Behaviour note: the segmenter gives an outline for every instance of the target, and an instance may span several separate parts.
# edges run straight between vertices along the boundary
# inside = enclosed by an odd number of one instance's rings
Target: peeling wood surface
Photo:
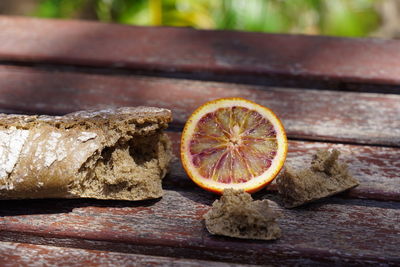
[[[356,179],[360,181],[360,185],[343,195],[347,196],[345,197],[384,200],[400,201],[400,148],[388,148],[384,147],[337,144],[318,142],[296,141],[289,141],[289,149],[285,166],[289,165],[297,169],[306,168],[310,166],[312,155],[316,153],[317,149],[331,149],[336,148],[341,152],[340,159],[344,162],[349,165],[349,171]],[[173,150],[175,155],[175,159],[172,164],[171,172],[165,179],[165,185],[175,188],[182,188],[195,186],[187,176],[181,164],[179,148],[180,144],[180,133],[172,132],[168,133],[173,143]],[[267,190],[277,191],[274,183],[267,187]]]
[[[102,251],[49,246],[28,244],[24,243],[4,242],[0,242],[0,264],[2,267],[25,266],[75,266],[80,267],[85,266],[89,267],[100,266],[135,266],[139,267],[144,266],[181,266],[202,267],[206,266],[215,267],[228,267],[241,266],[245,267],[250,265],[209,261],[182,259],[178,258],[164,257],[146,255],[121,253]]]
[[[400,204],[396,202],[381,202],[366,200],[355,200],[331,198],[296,210],[288,210],[280,207],[275,201],[271,200],[271,207],[282,216],[279,220],[282,229],[283,237],[277,241],[269,242],[242,240],[212,236],[205,229],[202,217],[216,197],[200,189],[188,191],[180,191],[166,190],[164,197],[158,201],[137,203],[133,202],[86,200],[33,200],[28,203],[21,201],[1,201],[0,218],[0,241],[11,241],[9,233],[22,233],[21,238],[25,235],[32,236],[31,242],[44,242],[48,239],[57,238],[69,240],[76,246],[85,245],[84,249],[94,249],[87,243],[73,242],[73,240],[94,240],[96,249],[112,251],[129,252],[131,247],[147,247],[148,251],[153,247],[160,248],[152,251],[153,255],[182,257],[254,264],[301,263],[305,264],[312,262],[350,264],[368,264],[372,265],[380,263],[400,264],[400,250],[398,243],[400,232],[398,221],[400,214]],[[13,242],[24,242],[15,235]]]
[[[87,66],[122,68],[169,73],[189,73],[196,77],[215,78],[222,76],[226,81],[230,77],[236,80],[249,82],[262,77],[268,84],[303,84],[308,86],[321,83],[323,87],[332,87],[344,89],[357,89],[357,84],[381,84],[398,86],[390,90],[399,93],[400,77],[400,41],[394,40],[335,38],[330,37],[234,32],[228,31],[202,31],[185,28],[137,27],[78,21],[50,20],[2,16],[0,20],[0,60],[80,65]]]
[[[269,198],[273,209],[281,215],[279,219],[283,235],[280,240],[269,242],[242,240],[213,236],[206,231],[202,217],[217,197],[195,186],[183,170],[179,160],[179,132],[170,132],[175,156],[170,173],[164,180],[165,195],[162,199],[136,202],[83,199],[20,200],[0,201],[0,266],[36,265],[103,266],[235,266],[241,264],[325,266],[340,265],[400,266],[400,94],[400,41],[337,38],[217,31],[199,31],[183,28],[132,27],[90,22],[45,20],[0,16],[0,78],[0,112],[11,113],[62,114],[82,109],[119,106],[149,105],[170,108],[175,116],[171,129],[180,130],[190,114],[205,101],[223,97],[243,97],[269,107],[281,118],[290,138],[303,141],[290,140],[287,164],[300,169],[310,162],[311,156],[318,148],[338,148],[342,153],[341,157],[349,166],[349,171],[362,183],[358,187],[338,196],[325,199],[294,210],[280,208],[280,200],[274,184],[254,195],[255,198]],[[281,88],[232,84],[226,81],[255,84],[276,84],[284,86],[378,92],[363,93]],[[224,83],[165,78],[133,76],[132,73],[204,80],[213,79]]]
[[[160,78],[140,77],[136,76],[128,77],[51,72],[47,71],[35,71],[29,68],[5,67],[0,67],[0,109],[14,112],[62,114],[86,108],[112,106],[146,105],[164,107],[173,110],[174,121],[173,125],[179,128],[183,126],[190,114],[199,106],[209,100],[224,97],[243,97],[269,107],[282,119],[289,136],[298,138],[396,146],[400,146],[400,95],[309,90],[301,90],[252,86],[243,86],[235,84],[194,81]]]

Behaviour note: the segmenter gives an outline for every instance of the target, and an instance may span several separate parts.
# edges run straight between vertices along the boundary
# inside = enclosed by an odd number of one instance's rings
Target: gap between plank
[[[311,77],[299,77],[287,75],[275,75],[259,77],[252,75],[244,75],[216,74],[211,72],[197,71],[190,72],[176,71],[165,71],[137,69],[122,67],[99,67],[87,65],[78,65],[62,63],[42,62],[6,61],[0,61],[0,65],[12,67],[27,67],[44,71],[52,71],[72,73],[77,73],[116,76],[141,76],[161,78],[169,78],[189,80],[229,83],[234,83],[246,85],[266,86],[291,88],[329,90],[338,91],[371,93],[392,94],[400,94],[400,85],[394,85],[351,82],[319,79]]]

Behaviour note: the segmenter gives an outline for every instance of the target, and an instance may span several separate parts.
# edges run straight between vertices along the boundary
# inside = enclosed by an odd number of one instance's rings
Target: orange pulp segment
[[[182,133],[181,144],[181,161],[189,177],[199,186],[209,191],[220,193],[226,188],[241,189],[251,193],[261,189],[272,181],[282,168],[287,154],[287,138],[282,124],[278,118],[270,109],[245,99],[239,98],[225,98],[208,102],[197,109],[189,118]]]

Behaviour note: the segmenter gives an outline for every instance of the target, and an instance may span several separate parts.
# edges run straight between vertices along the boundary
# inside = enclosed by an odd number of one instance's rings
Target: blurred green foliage
[[[265,32],[319,34],[339,36],[366,36],[378,27],[380,20],[374,6],[379,0],[42,0],[39,5],[34,15],[41,17],[64,18],[78,18],[97,19],[101,21],[138,25],[152,25],[185,26],[203,29],[226,29]]]

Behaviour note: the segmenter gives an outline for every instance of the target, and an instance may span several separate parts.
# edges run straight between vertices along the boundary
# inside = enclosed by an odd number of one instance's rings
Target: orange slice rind
[[[281,169],[286,158],[287,150],[287,140],[284,128],[278,117],[269,109],[246,99],[238,98],[224,98],[208,102],[196,109],[186,123],[181,137],[181,161],[188,175],[196,184],[205,189],[217,193],[222,193],[224,189],[231,188],[252,193],[264,187],[274,179]]]

